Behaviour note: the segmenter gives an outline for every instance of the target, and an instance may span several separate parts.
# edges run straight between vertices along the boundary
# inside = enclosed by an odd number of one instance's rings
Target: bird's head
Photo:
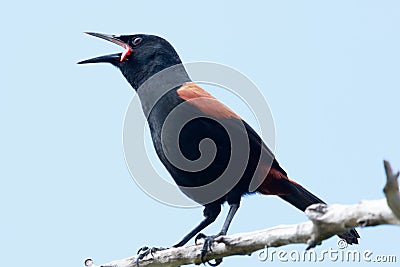
[[[78,62],[78,64],[97,63],[110,63],[119,68],[130,84],[136,89],[153,75],[162,70],[182,62],[175,50],[169,42],[159,36],[142,34],[124,35],[112,35],[89,32],[85,33],[114,43],[124,48],[123,52],[93,58]]]

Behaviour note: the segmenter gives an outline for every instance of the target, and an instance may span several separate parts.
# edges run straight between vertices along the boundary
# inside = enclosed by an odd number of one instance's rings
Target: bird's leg
[[[231,206],[230,204],[230,209],[229,211],[226,219],[220,233],[219,232],[218,236],[225,235],[226,235],[227,232],[232,221],[234,216],[239,208],[240,205],[238,204],[232,204]]]
[[[204,239],[204,243],[202,248],[201,251],[201,261],[204,262],[204,258],[208,250],[212,251],[212,244],[215,238],[220,237],[218,236],[226,235],[233,218],[237,211],[240,205],[238,204],[231,204],[230,207],[228,214],[226,218],[223,226],[220,232],[216,235],[211,236],[207,236],[201,233],[196,236],[195,241],[197,245],[197,240],[202,239]],[[222,259],[217,259],[216,258],[215,263],[207,262],[210,266],[215,266],[219,265],[222,261]]]
[[[205,219],[197,226],[185,236],[183,238],[180,242],[173,246],[174,247],[180,247],[184,245],[193,237],[206,227],[215,221],[219,214],[221,210],[221,209],[220,205],[209,205],[211,206],[206,206],[203,213],[204,213]]]
[[[193,237],[206,227],[216,220],[221,210],[221,208],[219,204],[218,205],[214,205],[206,206],[204,210],[204,214],[205,218],[191,231],[186,235],[185,235],[181,241],[173,246],[174,247],[180,247],[184,245]],[[137,253],[138,255],[136,261],[136,265],[139,266],[139,261],[148,255],[153,255],[155,252],[167,249],[167,248],[158,247],[154,247],[150,248],[146,246],[145,246],[141,248],[140,248]]]

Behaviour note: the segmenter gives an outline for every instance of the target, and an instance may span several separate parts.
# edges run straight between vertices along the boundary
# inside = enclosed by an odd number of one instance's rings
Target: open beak
[[[86,34],[94,36],[114,43],[124,48],[124,51],[121,53],[112,54],[93,58],[86,60],[81,61],[76,64],[98,63],[110,63],[115,65],[119,62],[122,62],[126,60],[128,56],[132,53],[133,49],[127,44],[116,36],[112,35],[104,34],[89,32],[85,32]]]

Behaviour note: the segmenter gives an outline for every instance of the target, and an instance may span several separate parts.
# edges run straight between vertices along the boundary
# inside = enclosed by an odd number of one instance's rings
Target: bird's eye
[[[141,43],[142,39],[143,38],[138,37],[134,39],[132,43],[132,44],[136,46],[137,45]]]

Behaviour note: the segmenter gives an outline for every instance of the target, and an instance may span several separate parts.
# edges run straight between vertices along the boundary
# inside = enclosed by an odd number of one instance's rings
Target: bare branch
[[[305,212],[310,219],[309,221],[298,224],[288,225],[282,225],[258,231],[250,232],[218,237],[212,245],[212,251],[207,254],[205,260],[209,260],[221,258],[234,255],[249,255],[254,252],[266,247],[277,247],[289,244],[302,243],[307,244],[309,248],[319,245],[324,240],[353,228],[388,224],[395,225],[400,225],[400,198],[397,179],[400,173],[393,174],[390,164],[386,161],[383,162],[386,170],[387,181],[384,190],[387,199],[363,201],[354,205],[334,205],[316,204],[309,206]],[[176,248],[172,248],[156,252],[153,256],[149,255],[140,261],[140,266],[178,266],[190,264],[200,264],[200,251],[203,245],[199,244]],[[114,261],[100,266],[135,267],[137,256]]]
[[[383,190],[386,196],[387,202],[392,211],[397,217],[399,220],[400,218],[400,199],[399,186],[398,182],[399,172],[395,174],[392,169],[390,164],[388,161],[384,160],[384,166],[387,178],[387,181],[385,186]]]

